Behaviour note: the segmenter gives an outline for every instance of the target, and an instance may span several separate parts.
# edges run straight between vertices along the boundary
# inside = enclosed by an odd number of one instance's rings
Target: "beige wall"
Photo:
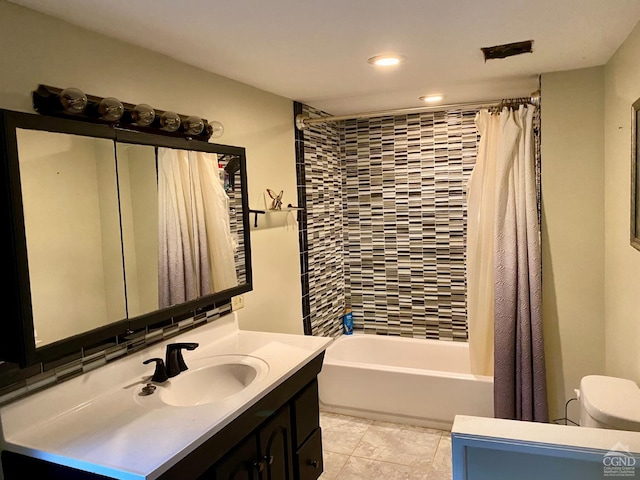
[[[632,379],[640,384],[640,252],[630,246],[630,178],[631,106],[640,96],[640,23],[606,64],[598,68],[542,74],[542,91],[543,305],[549,397],[552,418],[562,417],[564,402],[573,396],[581,377],[588,374],[602,374]],[[569,411],[569,417],[577,421],[578,411],[575,405]]]
[[[543,311],[548,393],[551,419],[564,417],[564,402],[572,398],[582,376],[589,374],[603,374],[605,367],[604,249],[604,75],[603,67],[545,74],[541,80],[542,104],[541,110],[542,132],[543,282]],[[578,421],[577,405],[573,402],[568,416],[573,420]]]
[[[295,203],[296,190],[292,101],[186,65],[166,57],[71,25],[0,0],[0,108],[32,112],[30,93],[39,83],[60,87],[74,86],[96,96],[114,96],[128,103],[147,103],[160,109],[201,116],[211,121],[218,120],[225,126],[225,133],[217,142],[246,147],[249,195],[252,206],[259,203],[266,188],[285,190],[284,201]],[[298,333],[302,332],[301,292],[297,234],[297,227],[276,226],[252,231],[254,291],[245,295],[245,308],[238,312],[242,328]]]
[[[604,221],[605,261],[606,371],[608,375],[630,378],[640,384],[640,252],[630,246],[630,178],[631,106],[640,96],[640,23],[605,66],[605,216]]]

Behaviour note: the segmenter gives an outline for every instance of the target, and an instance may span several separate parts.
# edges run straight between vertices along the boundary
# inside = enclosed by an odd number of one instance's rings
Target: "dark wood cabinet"
[[[234,448],[228,455],[221,460],[212,468],[198,479],[201,480],[259,480],[259,465],[257,462],[259,455],[257,441],[254,435],[251,435]]]
[[[290,402],[273,415],[251,435],[233,449],[198,480],[316,480],[323,471],[321,430],[319,426],[318,391],[317,381],[314,380],[308,385]]]
[[[264,397],[228,425],[159,477],[159,480],[316,480],[323,471],[321,430],[319,424],[319,411],[317,375],[321,369],[324,353],[322,352],[287,380]],[[34,477],[40,480],[82,480],[107,479],[90,473],[51,463],[8,451],[2,451],[2,464],[5,480],[20,480]]]
[[[297,451],[295,457],[295,478],[298,480],[314,480],[319,477],[323,470],[322,441],[320,428],[316,428],[311,435]]]
[[[287,404],[263,426],[258,430],[258,446],[259,444],[262,465],[261,472],[261,480],[293,480],[292,456],[294,452],[292,444],[290,409]]]
[[[272,416],[253,434],[248,437],[218,462],[203,476],[198,480],[293,480],[292,458],[293,454],[291,430],[290,411],[289,405],[285,405],[281,410]]]

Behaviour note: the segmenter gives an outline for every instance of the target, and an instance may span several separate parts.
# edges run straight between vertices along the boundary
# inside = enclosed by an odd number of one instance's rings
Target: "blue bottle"
[[[343,317],[343,330],[345,335],[349,335],[353,334],[353,316],[351,308],[347,308]]]

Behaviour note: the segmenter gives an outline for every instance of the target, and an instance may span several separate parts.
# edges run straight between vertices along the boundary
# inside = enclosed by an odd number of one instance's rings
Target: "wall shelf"
[[[249,213],[254,215],[254,227],[257,228],[258,226],[258,215],[268,215],[287,212],[301,211],[305,209],[301,207],[296,207],[289,204],[287,207],[279,209],[249,209]]]

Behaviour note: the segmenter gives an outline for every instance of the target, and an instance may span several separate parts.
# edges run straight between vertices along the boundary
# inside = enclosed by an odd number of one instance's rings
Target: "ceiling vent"
[[[526,53],[532,53],[533,40],[529,40],[527,41],[518,42],[482,48],[481,49],[484,55],[485,61],[492,59],[499,59]]]

